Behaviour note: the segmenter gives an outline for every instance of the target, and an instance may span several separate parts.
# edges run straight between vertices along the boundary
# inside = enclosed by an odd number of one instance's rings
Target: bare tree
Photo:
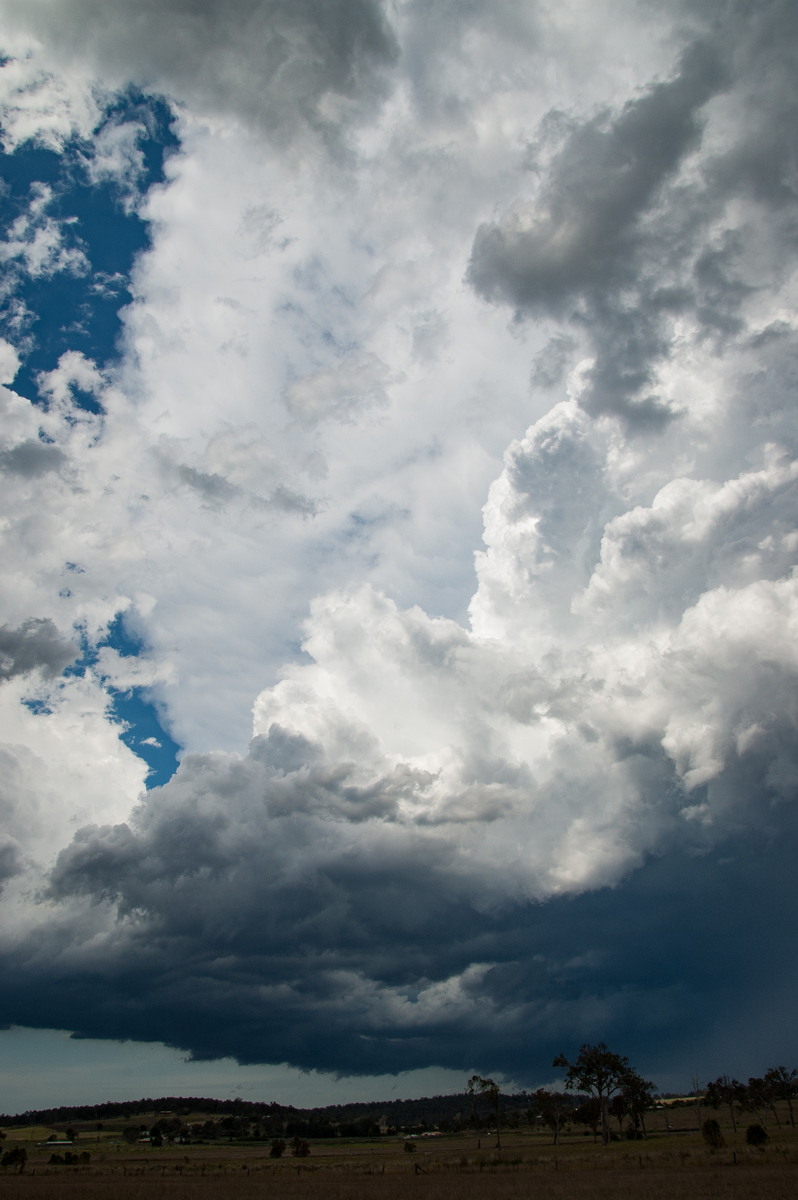
[[[692,1093],[696,1100],[699,1130],[701,1128],[702,1122],[702,1110],[703,1086],[699,1077],[695,1075],[691,1079]]]

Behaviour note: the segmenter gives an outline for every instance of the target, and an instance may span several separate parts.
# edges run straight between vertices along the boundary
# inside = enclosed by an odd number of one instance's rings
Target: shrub
[[[711,1149],[716,1150],[722,1148],[725,1143],[719,1124],[715,1119],[709,1118],[702,1123],[701,1130],[702,1136],[705,1142]]]
[[[281,1157],[284,1153],[286,1148],[286,1141],[280,1138],[274,1138],[271,1142],[269,1153],[270,1157],[277,1158]]]
[[[4,1167],[18,1165],[20,1173],[24,1170],[27,1159],[27,1152],[25,1148],[21,1147],[17,1147],[4,1153],[0,1159],[0,1166]]]
[[[747,1127],[745,1138],[746,1142],[749,1146],[758,1147],[762,1147],[768,1140],[768,1135],[765,1129],[759,1124],[752,1124]]]

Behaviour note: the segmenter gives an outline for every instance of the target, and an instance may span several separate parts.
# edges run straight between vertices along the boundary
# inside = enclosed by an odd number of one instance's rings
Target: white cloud
[[[19,369],[20,362],[18,354],[12,345],[6,339],[0,339],[0,381],[3,385],[12,383]]]
[[[89,673],[54,686],[36,685],[35,681],[14,681],[0,685],[0,705],[3,727],[1,800],[4,832],[16,840],[25,872],[8,883],[2,935],[15,941],[28,927],[28,920],[38,921],[32,912],[25,918],[32,890],[41,885],[42,871],[49,868],[59,848],[86,822],[122,819],[144,787],[146,766],[119,741],[118,732],[108,719],[108,698],[100,682]],[[22,700],[37,700],[44,710],[35,713],[24,705]]]
[[[0,243],[0,260],[7,264],[13,264],[19,259],[31,278],[48,277],[60,272],[83,274],[88,268],[88,261],[80,246],[66,244],[65,231],[72,222],[68,219],[59,221],[48,215],[47,208],[52,199],[52,190],[47,184],[35,183],[31,190],[31,198],[27,212],[20,215],[9,227],[7,239]]]
[[[86,170],[89,181],[95,185],[110,181],[120,188],[125,198],[125,206],[128,211],[132,210],[139,198],[139,190],[144,173],[144,156],[140,144],[147,131],[142,123],[134,120],[123,121],[111,120],[102,125],[92,140],[91,155],[86,161]]]
[[[61,72],[49,72],[33,57],[33,46],[29,39],[9,39],[7,30],[3,47],[13,55],[0,68],[0,116],[3,145],[6,150],[12,152],[28,140],[34,140],[50,149],[61,150],[67,140],[75,136],[88,137],[97,121],[98,104],[88,79],[77,72],[66,76]]]

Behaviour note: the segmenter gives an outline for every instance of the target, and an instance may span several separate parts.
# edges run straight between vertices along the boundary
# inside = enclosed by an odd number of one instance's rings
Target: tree
[[[475,1074],[468,1079],[467,1084],[466,1091],[470,1101],[471,1109],[471,1119],[476,1131],[477,1149],[481,1149],[480,1100],[482,1096],[482,1092],[479,1085],[482,1083],[482,1078]]]
[[[280,1138],[274,1138],[271,1142],[269,1154],[274,1158],[280,1158],[284,1154],[286,1147],[286,1143],[284,1139]]]
[[[609,1110],[612,1116],[618,1121],[619,1131],[623,1130],[623,1121],[629,1113],[629,1108],[626,1096],[621,1092],[613,1096],[609,1106]]]
[[[775,1104],[777,1097],[777,1091],[771,1080],[761,1077],[750,1077],[747,1084],[747,1106],[759,1116],[761,1126],[765,1125],[767,1113],[770,1113],[778,1125],[781,1124]]]
[[[531,1099],[529,1114],[531,1119],[540,1118],[553,1132],[553,1144],[558,1146],[561,1127],[570,1119],[574,1108],[574,1104],[571,1098],[563,1093],[540,1088],[536,1090]]]
[[[695,1098],[696,1104],[699,1128],[701,1127],[702,1121],[702,1112],[701,1103],[703,1096],[703,1086],[698,1075],[694,1075],[691,1080],[692,1094]]]
[[[644,1079],[634,1070],[629,1069],[625,1072],[621,1085],[620,1097],[626,1103],[631,1121],[631,1129],[635,1131],[640,1130],[642,1137],[646,1137],[645,1118],[645,1113],[652,1106],[656,1089],[653,1083]]]
[[[566,1069],[565,1085],[567,1090],[576,1090],[593,1094],[598,1101],[603,1142],[606,1146],[610,1140],[608,1101],[614,1093],[622,1090],[624,1081],[632,1072],[628,1059],[609,1051],[604,1042],[593,1045],[584,1044],[575,1060],[570,1063],[562,1053],[553,1060],[553,1066]]]
[[[736,1135],[737,1129],[735,1115],[735,1105],[744,1110],[748,1100],[746,1087],[739,1081],[725,1075],[707,1084],[705,1100],[712,1108],[717,1109],[724,1104],[728,1105],[734,1134]]]
[[[590,1129],[595,1140],[598,1135],[598,1131],[601,1124],[601,1108],[597,1098],[589,1098],[573,1110],[572,1120],[577,1124],[583,1125]]]
[[[798,1068],[788,1071],[783,1065],[768,1069],[765,1073],[764,1079],[772,1088],[776,1099],[786,1100],[791,1126],[795,1127],[795,1120],[792,1100],[798,1093]]]
[[[500,1118],[500,1093],[498,1085],[492,1078],[475,1075],[469,1078],[466,1089],[471,1101],[472,1113],[472,1118],[476,1127],[477,1137],[477,1147],[481,1149],[480,1122],[480,1104],[482,1100],[488,1100],[494,1112],[496,1131],[496,1148],[501,1149]]]
[[[485,1095],[492,1105],[496,1131],[496,1149],[501,1149],[501,1122],[500,1093],[499,1086],[491,1079],[484,1080],[485,1086]]]
[[[310,1147],[307,1141],[297,1136],[292,1139],[292,1155],[295,1157],[307,1157],[310,1153]]]

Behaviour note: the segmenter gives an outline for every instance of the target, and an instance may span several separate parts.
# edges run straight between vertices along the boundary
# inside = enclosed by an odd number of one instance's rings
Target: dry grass
[[[547,1200],[795,1200],[797,1173],[793,1165],[740,1163],[736,1166],[712,1164],[699,1168],[619,1168],[612,1166],[596,1170],[557,1170],[536,1168],[509,1173],[438,1172],[417,1176],[408,1165],[402,1172],[371,1175],[305,1170],[248,1171],[231,1169],[210,1175],[103,1175],[96,1173],[9,1176],[2,1180],[2,1194],[12,1200],[176,1200],[258,1200],[267,1194],[271,1200],[408,1200],[454,1200],[477,1193],[481,1200],[529,1200],[530,1196]]]
[[[798,1193],[798,1131],[784,1125],[770,1128],[771,1141],[764,1152],[747,1148],[743,1132],[753,1117],[742,1120],[736,1135],[720,1114],[727,1148],[715,1155],[702,1144],[696,1111],[684,1110],[650,1114],[650,1138],[641,1142],[618,1141],[603,1149],[581,1133],[569,1135],[555,1148],[546,1134],[528,1129],[505,1131],[501,1153],[490,1148],[493,1139],[483,1134],[483,1150],[476,1150],[474,1136],[465,1134],[417,1140],[414,1154],[404,1152],[402,1139],[314,1141],[309,1159],[269,1159],[267,1147],[248,1144],[152,1148],[115,1143],[118,1133],[81,1128],[77,1149],[91,1152],[90,1167],[48,1166],[50,1148],[35,1146],[43,1130],[14,1131],[4,1145],[26,1144],[29,1158],[25,1174],[0,1170],[0,1200],[206,1200],[357,1200],[458,1200],[475,1195],[481,1200],[793,1200]]]

